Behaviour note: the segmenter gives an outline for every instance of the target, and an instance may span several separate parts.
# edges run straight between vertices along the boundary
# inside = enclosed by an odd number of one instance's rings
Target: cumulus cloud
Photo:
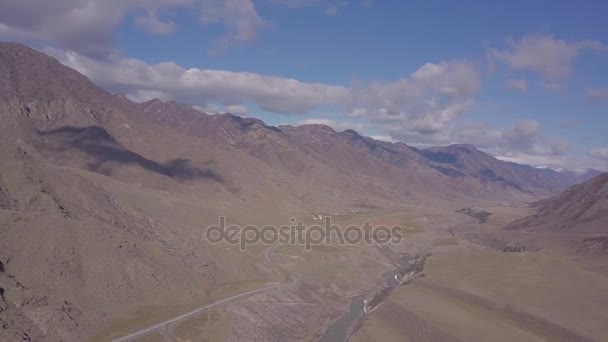
[[[534,120],[520,120],[504,130],[486,130],[484,134],[483,127],[477,131],[469,132],[463,131],[467,134],[475,134],[468,137],[468,140],[475,141],[477,144],[492,150],[498,155],[513,154],[542,157],[551,157],[562,156],[570,151],[571,145],[566,141],[547,138],[543,133],[540,124]]]
[[[423,135],[436,134],[444,129],[448,123],[455,119],[471,107],[480,86],[480,77],[478,71],[468,63],[457,61],[434,64],[427,63],[407,77],[393,82],[375,82],[371,84],[355,87],[354,92],[354,98],[358,109],[357,114],[361,115],[361,108],[366,108],[368,118],[374,123],[397,139],[401,139],[401,132],[412,132]]]
[[[315,83],[302,82],[294,79],[262,75],[254,73],[192,68],[184,68],[172,62],[149,64],[141,60],[118,57],[100,60],[87,57],[77,53],[49,49],[48,52],[54,55],[63,63],[81,72],[100,84],[114,91],[125,93],[133,100],[144,101],[152,98],[171,99],[199,106],[215,103],[223,105],[241,105],[247,102],[253,102],[262,110],[283,114],[304,114],[321,107],[332,106],[346,111],[353,117],[367,118],[370,122],[396,139],[406,132],[414,132],[420,134],[436,134],[470,107],[479,88],[479,74],[473,67],[463,62],[447,62],[424,65],[409,76],[392,82],[359,83],[352,87]]]
[[[510,39],[507,40],[508,48],[503,50],[495,49],[491,49],[487,51],[488,57],[493,61],[497,61],[502,62],[512,68],[518,70],[527,70],[540,74],[545,80],[547,85],[561,84],[561,81],[568,78],[573,72],[573,63],[580,55],[581,51],[585,50],[600,51],[608,51],[608,47],[600,42],[592,40],[573,41],[569,42],[556,38],[552,35],[544,34],[534,34],[522,37],[520,40]]]
[[[585,99],[590,102],[597,103],[608,103],[608,88],[592,88],[594,89],[589,89],[585,91]]]
[[[0,37],[7,39],[15,39],[33,41],[41,41],[90,56],[100,57],[116,53],[114,31],[129,13],[135,15],[135,25],[151,33],[170,33],[176,28],[173,22],[160,20],[157,14],[168,10],[184,8],[193,11],[203,25],[220,25],[225,27],[227,33],[219,39],[214,49],[225,48],[228,44],[246,42],[252,40],[258,31],[267,24],[259,15],[252,0],[153,0],[149,1],[133,0],[108,0],[104,1],[86,0],[59,0],[49,1],[27,0],[3,0],[0,4]]]
[[[163,99],[171,99],[195,105],[203,106],[207,103],[214,102],[224,105],[240,105],[247,101],[253,101],[263,110],[285,114],[303,114],[323,105],[346,105],[351,102],[351,94],[346,87],[317,83],[306,83],[293,79],[261,75],[255,73],[193,68],[186,69],[172,62],[149,64],[137,59],[116,58],[108,60],[97,60],[72,52],[63,52],[55,50],[47,51],[56,56],[62,63],[79,71],[107,88],[127,94],[130,98],[141,101],[156,97]]]
[[[530,150],[538,143],[541,138],[540,124],[536,121],[532,120],[523,120],[515,123],[514,125],[503,132],[502,136],[507,145],[515,148]]]
[[[516,90],[521,92],[524,93],[527,91],[528,87],[526,80],[522,79],[510,79],[505,82],[505,89],[512,90]]]

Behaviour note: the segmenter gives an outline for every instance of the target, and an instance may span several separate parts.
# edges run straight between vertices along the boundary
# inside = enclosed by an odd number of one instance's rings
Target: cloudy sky
[[[258,117],[273,125],[284,124],[324,123],[340,130],[351,128],[378,139],[404,142],[419,147],[469,142],[499,158],[539,166],[608,169],[608,28],[605,17],[608,7],[606,1],[512,1],[499,3],[484,1],[306,0],[56,0],[4,0],[0,2],[0,39],[22,42],[49,53],[111,91],[124,93],[136,102],[157,98],[180,101],[210,112],[231,112],[238,115]]]

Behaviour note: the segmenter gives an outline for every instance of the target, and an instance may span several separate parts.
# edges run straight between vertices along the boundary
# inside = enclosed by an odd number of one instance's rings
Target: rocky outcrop
[[[604,255],[608,254],[608,236],[597,236],[599,237],[588,238],[584,239],[581,243],[576,252],[578,252],[595,255]]]
[[[473,218],[477,219],[479,223],[485,223],[489,217],[493,213],[484,210],[471,208],[464,208],[460,209],[455,211],[455,212],[464,214]]]

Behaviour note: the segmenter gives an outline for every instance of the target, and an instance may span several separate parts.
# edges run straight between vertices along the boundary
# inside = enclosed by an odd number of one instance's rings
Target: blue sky
[[[379,139],[402,141],[418,147],[469,142],[500,158],[540,166],[608,169],[608,61],[608,25],[605,20],[608,4],[603,1],[517,1],[503,2],[471,1],[269,0],[127,0],[123,1],[59,0],[42,4],[35,0],[5,1],[0,6],[0,39],[16,40],[44,50],[113,92],[123,92],[138,102],[156,97],[183,102],[208,112],[233,112],[238,115],[258,117],[273,125],[286,124],[325,123],[339,130],[351,128]]]

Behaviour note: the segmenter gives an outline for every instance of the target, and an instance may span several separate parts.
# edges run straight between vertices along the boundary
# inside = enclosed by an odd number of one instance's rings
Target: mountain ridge
[[[607,234],[608,220],[608,173],[603,173],[582,184],[575,185],[567,189],[559,195],[542,201],[537,204],[537,213],[513,222],[504,228],[507,230],[518,230],[540,232],[563,231],[574,232]]]
[[[383,142],[364,136],[353,130],[338,132],[325,125],[271,126],[256,118],[244,118],[227,113],[211,115],[172,101],[165,102],[155,99],[141,103],[135,103],[95,86],[89,79],[74,70],[62,65],[53,58],[17,43],[0,43],[2,101],[0,111],[4,118],[0,127],[17,126],[22,128],[12,133],[31,146],[42,146],[41,137],[45,132],[67,127],[99,127],[124,148],[151,161],[154,154],[165,160],[185,160],[195,168],[213,165],[215,174],[222,174],[225,184],[219,184],[227,197],[240,197],[246,201],[252,193],[258,193],[257,186],[248,182],[238,168],[256,170],[262,182],[282,193],[283,202],[301,202],[297,206],[316,210],[324,205],[343,210],[356,202],[367,201],[374,206],[392,206],[407,202],[430,203],[437,198],[479,197],[480,200],[500,201],[505,198],[528,201],[548,196],[572,184],[575,178],[552,171],[537,169],[499,160],[480,151],[471,145],[454,145],[420,150],[402,143]],[[114,168],[113,175],[124,173],[115,163],[105,169]],[[55,158],[46,151],[46,157],[52,160],[68,160],[68,155]],[[131,168],[129,177],[125,176],[122,180],[132,180],[137,172]],[[31,65],[36,65],[33,75],[29,75]],[[361,184],[361,189],[355,189],[349,184]],[[72,148],[64,145],[59,150]],[[83,164],[77,160],[73,165]],[[330,183],[333,190],[327,191]],[[72,139],[64,142],[78,142]]]

